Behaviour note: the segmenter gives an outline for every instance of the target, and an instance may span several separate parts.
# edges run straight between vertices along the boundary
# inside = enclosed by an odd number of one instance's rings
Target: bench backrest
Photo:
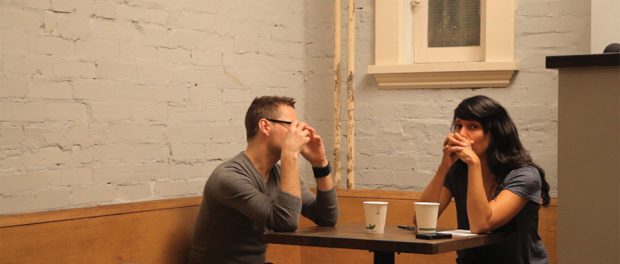
[[[106,263],[180,264],[184,262],[191,240],[195,220],[202,197],[189,197],[163,200],[82,208],[17,215],[0,216],[0,264],[19,263]],[[389,191],[365,190],[338,190],[340,210],[339,223],[364,223],[362,201],[369,200],[380,200],[389,202],[387,225],[410,224],[414,204],[420,193]],[[372,255],[367,251],[277,245],[270,245],[267,255],[269,261],[280,264],[289,263],[371,263]],[[554,199],[550,207],[541,209],[539,222],[541,236],[550,255],[552,263],[556,263],[556,204]],[[409,254],[396,255],[398,260],[410,263],[454,263],[455,253],[447,253],[432,256]],[[452,204],[439,220],[438,226],[453,229],[456,225],[454,209]],[[304,218],[299,225],[306,226],[313,224]]]

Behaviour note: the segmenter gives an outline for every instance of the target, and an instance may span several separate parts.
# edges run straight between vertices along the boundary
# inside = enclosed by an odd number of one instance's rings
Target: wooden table
[[[334,227],[313,227],[301,228],[294,232],[266,232],[263,236],[263,241],[267,243],[308,246],[340,248],[367,250],[374,252],[374,263],[395,263],[395,253],[405,253],[436,254],[493,244],[503,241],[503,234],[489,234],[464,237],[454,237],[451,239],[431,240],[415,239],[415,232],[401,229],[394,226],[386,226],[384,234],[373,234],[367,233],[363,225],[359,224],[347,224]]]

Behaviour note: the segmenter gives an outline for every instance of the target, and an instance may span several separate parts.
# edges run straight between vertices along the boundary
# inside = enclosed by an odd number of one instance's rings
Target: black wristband
[[[329,161],[326,167],[312,167],[313,172],[314,176],[315,179],[322,178],[327,176],[331,173],[331,169],[332,171]]]

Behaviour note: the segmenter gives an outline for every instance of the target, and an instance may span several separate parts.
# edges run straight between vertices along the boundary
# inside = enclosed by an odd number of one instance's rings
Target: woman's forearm
[[[491,231],[489,221],[491,218],[492,212],[484,187],[480,163],[475,163],[473,164],[468,164],[468,172],[467,203],[467,210],[470,229],[473,233],[485,233]]]
[[[442,188],[444,184],[445,179],[449,170],[449,165],[443,163],[439,166],[435,175],[425,189],[420,197],[420,201],[427,202],[439,202]]]

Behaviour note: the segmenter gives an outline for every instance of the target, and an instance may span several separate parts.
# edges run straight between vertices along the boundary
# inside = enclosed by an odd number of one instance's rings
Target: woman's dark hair
[[[497,183],[501,183],[510,171],[525,166],[533,166],[538,170],[541,178],[542,186],[541,194],[544,207],[548,205],[550,201],[549,191],[550,187],[545,178],[545,173],[543,169],[532,161],[528,151],[524,149],[519,137],[516,127],[505,108],[496,101],[488,97],[479,95],[468,98],[462,101],[454,111],[454,116],[452,125],[454,128],[456,119],[478,121],[481,125],[486,135],[490,133],[491,139],[487,151],[488,160],[491,171],[495,174]],[[465,165],[460,163],[459,167]]]

